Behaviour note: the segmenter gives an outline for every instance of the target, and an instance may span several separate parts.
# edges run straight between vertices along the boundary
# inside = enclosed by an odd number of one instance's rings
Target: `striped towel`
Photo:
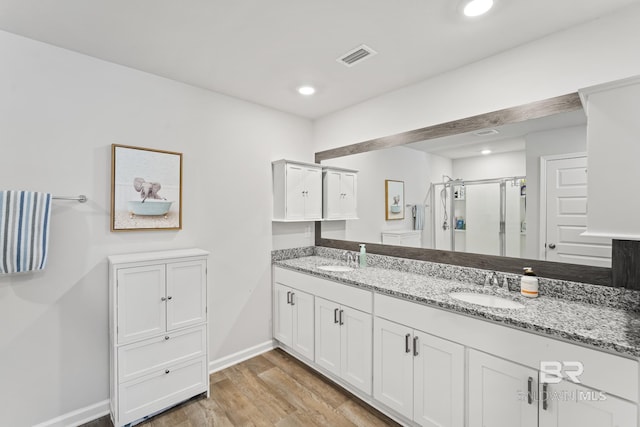
[[[47,193],[22,191],[0,191],[0,274],[6,274],[29,271],[42,270],[46,265],[49,228],[51,194]]]
[[[417,204],[412,207],[413,212],[414,222],[414,230],[423,230],[424,226],[425,214],[425,205],[421,204]]]

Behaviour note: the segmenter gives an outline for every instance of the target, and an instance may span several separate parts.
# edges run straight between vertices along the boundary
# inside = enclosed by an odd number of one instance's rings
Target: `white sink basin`
[[[333,272],[346,272],[351,271],[354,269],[353,268],[341,265],[329,265],[325,266],[318,266],[317,268],[321,270]]]
[[[515,309],[520,309],[525,307],[524,305],[516,301],[493,295],[479,293],[465,292],[455,292],[448,294],[453,298],[465,302],[494,308]]]

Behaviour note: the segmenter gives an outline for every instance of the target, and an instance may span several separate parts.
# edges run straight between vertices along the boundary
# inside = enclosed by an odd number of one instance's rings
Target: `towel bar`
[[[77,201],[81,203],[83,203],[87,202],[88,198],[84,195],[80,195],[76,197],[75,197],[53,196],[52,199],[55,200],[64,200]]]

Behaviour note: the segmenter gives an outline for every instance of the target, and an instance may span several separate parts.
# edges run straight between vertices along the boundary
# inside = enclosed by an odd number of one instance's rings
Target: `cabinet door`
[[[324,182],[325,186],[324,191],[325,196],[324,215],[324,219],[342,218],[342,212],[341,205],[342,199],[341,182],[341,172],[328,170],[325,175]]]
[[[464,427],[464,346],[426,334],[419,331],[414,331],[414,420],[422,426],[433,427]]]
[[[335,375],[340,376],[341,372],[340,368],[341,356],[340,346],[341,344],[339,314],[340,306],[335,303],[315,296],[315,362],[319,365]]]
[[[285,217],[288,219],[304,219],[305,215],[305,178],[306,170],[303,166],[292,164],[287,164],[286,169],[286,200]]]
[[[308,219],[322,219],[322,169],[307,168],[304,175],[304,185],[305,189],[304,206],[304,217]]]
[[[540,427],[637,427],[637,406],[632,403],[607,394],[596,391],[568,381],[563,381],[557,384],[551,384],[541,385],[539,395],[541,401],[540,405]]]
[[[371,394],[372,378],[372,315],[347,307],[342,307],[340,315],[341,325],[341,377],[351,384],[369,395]]]
[[[357,218],[357,174],[353,173],[345,173],[341,173],[342,214],[344,218]]]
[[[538,402],[536,398],[538,371],[533,369],[526,367],[474,350],[469,350],[468,357],[468,407],[469,427],[538,427]]]
[[[117,335],[119,344],[125,343],[154,336],[166,330],[166,309],[165,264],[149,266],[117,269]]]
[[[413,355],[411,349],[412,330],[408,327],[375,317],[374,322],[374,379],[374,398],[401,414],[410,419],[413,417]]]
[[[206,261],[186,261],[188,262],[172,263],[167,264],[167,329],[172,330],[205,322],[207,317],[206,308]]]
[[[292,328],[292,340],[291,347],[301,355],[312,361],[314,360],[314,296],[298,290],[292,289],[291,304],[293,313]]]
[[[290,299],[291,289],[285,286],[275,283],[273,289],[274,294],[273,297],[274,310],[273,317],[273,330],[274,338],[286,345],[290,347],[293,341],[292,336],[292,307],[289,303]]]

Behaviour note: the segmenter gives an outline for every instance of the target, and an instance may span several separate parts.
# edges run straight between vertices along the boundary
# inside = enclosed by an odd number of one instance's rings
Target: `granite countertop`
[[[316,267],[330,265],[346,265],[343,261],[319,256],[306,256],[287,260],[275,261],[274,265],[310,274],[407,300],[489,320],[550,336],[560,338],[629,356],[640,357],[640,313],[546,296],[542,295],[538,298],[526,298],[515,292],[503,293],[485,289],[481,286],[391,269],[374,267],[358,268],[348,272],[333,272],[321,270]],[[448,295],[457,291],[490,293],[523,303],[526,307],[518,309],[503,309],[486,307],[457,300]]]

